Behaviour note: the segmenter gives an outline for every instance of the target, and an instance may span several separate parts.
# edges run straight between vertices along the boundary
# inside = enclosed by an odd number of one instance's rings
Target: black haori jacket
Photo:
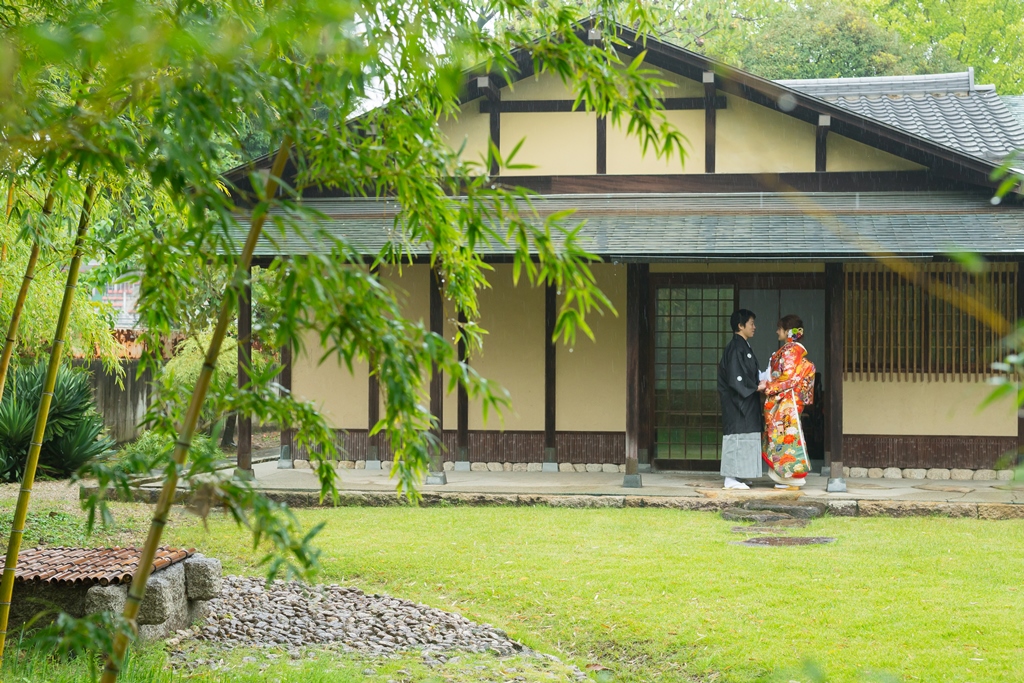
[[[738,334],[734,334],[723,355],[718,368],[718,385],[722,414],[723,435],[755,433],[760,433],[763,428],[762,403],[760,395],[757,391],[759,372],[757,359],[747,341]]]

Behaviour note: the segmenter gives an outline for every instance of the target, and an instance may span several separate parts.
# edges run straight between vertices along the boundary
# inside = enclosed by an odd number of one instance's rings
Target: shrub
[[[173,450],[174,438],[161,435],[155,431],[147,430],[140,435],[138,439],[122,447],[117,455],[117,460],[122,463],[122,467],[132,474],[144,474],[149,472],[159,458],[166,462],[166,456]],[[192,445],[190,449],[190,459],[216,460],[224,456],[210,436],[203,434],[194,434],[192,441]]]
[[[111,451],[115,443],[103,432],[103,421],[95,409],[87,369],[61,366],[58,372],[38,466],[39,472],[55,478],[65,478],[88,461]],[[0,405],[0,480],[8,481],[20,480],[23,474],[47,368],[46,362],[11,370]]]

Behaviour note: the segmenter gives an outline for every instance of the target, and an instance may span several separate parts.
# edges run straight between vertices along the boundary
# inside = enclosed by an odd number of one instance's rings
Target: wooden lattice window
[[[991,365],[1006,355],[1002,340],[1016,319],[1017,305],[1017,265],[1012,263],[989,263],[983,272],[973,273],[954,263],[900,265],[895,267],[882,263],[846,265],[845,272],[846,300],[844,350],[847,377],[862,380],[915,381],[962,380],[991,374]]]

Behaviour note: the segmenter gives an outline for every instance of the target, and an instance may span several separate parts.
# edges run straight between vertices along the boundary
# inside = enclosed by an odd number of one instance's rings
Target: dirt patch
[[[756,547],[802,546],[807,545],[827,544],[833,542],[837,539],[829,537],[777,537],[768,536],[752,538],[742,541],[733,542],[732,544]]]
[[[30,500],[34,503],[43,501],[54,502],[74,502],[78,500],[78,485],[70,485],[67,480],[47,481],[34,481]],[[17,500],[20,490],[20,483],[15,482],[0,485],[0,501]]]

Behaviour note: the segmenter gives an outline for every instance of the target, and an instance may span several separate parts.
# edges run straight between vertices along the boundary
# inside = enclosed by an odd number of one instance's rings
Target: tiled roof
[[[929,256],[968,251],[984,254],[1024,254],[1023,212],[1019,207],[991,204],[989,193],[768,193],[557,195],[533,198],[532,203],[542,218],[557,211],[577,209],[567,225],[586,220],[578,235],[583,247],[605,258],[710,258],[723,256],[763,259],[782,257],[868,256],[890,254]],[[377,254],[386,244],[402,241],[401,228],[394,225],[399,206],[394,200],[310,198],[303,203],[323,216],[316,229],[311,225],[303,236],[268,226],[256,250],[257,256],[293,255],[328,252],[337,238],[363,254]],[[508,249],[477,247],[481,252],[502,253]],[[425,253],[426,245],[408,246],[413,253]]]
[[[997,162],[1014,150],[1024,148],[1024,125],[996,93],[994,86],[973,84],[973,69],[963,73],[910,76],[795,80],[781,80],[777,83],[831,103],[973,156]]]
[[[1004,96],[999,97],[1010,111],[1017,119],[1020,124],[1024,127],[1024,95]]]
[[[20,552],[15,577],[16,582],[34,581],[61,584],[98,585],[123,584],[130,583],[139,563],[142,550],[138,548],[36,548]],[[157,552],[151,571],[155,572],[188,558],[196,550],[161,547]]]

